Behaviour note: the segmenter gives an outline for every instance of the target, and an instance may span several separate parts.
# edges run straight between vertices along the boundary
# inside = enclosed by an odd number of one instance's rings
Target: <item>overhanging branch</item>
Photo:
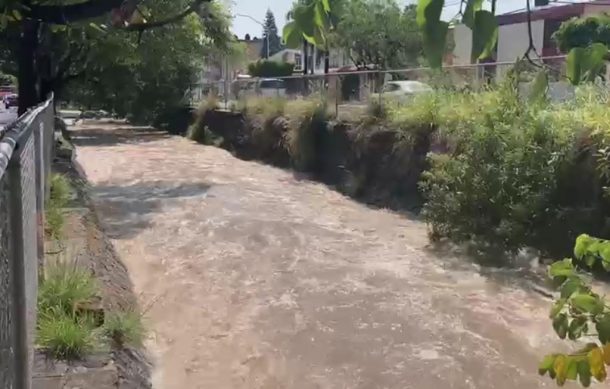
[[[90,0],[86,2],[68,5],[41,5],[33,4],[29,6],[29,10],[23,12],[25,16],[34,19],[47,23],[54,24],[66,24],[77,21],[99,17],[109,12],[113,9],[119,8],[124,2],[124,0]]]
[[[69,24],[69,23],[102,16],[113,10],[121,7],[126,3],[135,9],[140,0],[90,0],[86,2],[69,5],[40,5],[32,4],[27,11],[22,11],[26,17],[50,24]],[[130,30],[141,30],[158,27],[175,22],[189,15],[190,13],[195,12],[200,5],[205,2],[210,2],[213,0],[194,0],[192,4],[181,12],[164,20],[149,23],[133,24],[125,27]]]
[[[195,0],[192,4],[181,12],[177,14],[161,20],[152,22],[133,24],[129,24],[123,28],[130,31],[141,31],[149,29],[161,27],[179,21],[194,12],[205,2],[210,2],[213,0]]]

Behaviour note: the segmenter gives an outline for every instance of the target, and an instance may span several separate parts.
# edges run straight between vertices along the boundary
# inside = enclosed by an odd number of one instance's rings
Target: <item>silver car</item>
[[[418,81],[388,81],[383,87],[381,94],[372,95],[376,98],[388,99],[389,100],[403,101],[416,94],[431,92],[434,90],[428,85]]]

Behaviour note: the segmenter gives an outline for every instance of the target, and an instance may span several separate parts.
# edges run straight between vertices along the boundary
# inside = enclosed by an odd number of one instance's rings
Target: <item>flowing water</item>
[[[129,271],[141,304],[148,308],[145,321],[151,332],[147,344],[155,360],[154,384],[156,388],[477,388],[486,389],[555,387],[550,380],[537,377],[537,363],[543,354],[558,346],[548,319],[549,300],[528,287],[525,272],[481,268],[462,258],[436,254],[428,248],[425,224],[392,212],[369,208],[326,187],[286,171],[255,162],[240,161],[224,150],[199,145],[182,138],[121,125],[90,122],[77,128],[75,139],[79,162],[91,183],[95,206],[104,227]]]

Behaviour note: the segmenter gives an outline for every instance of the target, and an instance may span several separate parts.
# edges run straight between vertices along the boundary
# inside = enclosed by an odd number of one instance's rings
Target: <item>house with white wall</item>
[[[561,23],[575,17],[579,17],[606,12],[610,11],[610,3],[606,0],[596,0],[591,2],[581,3],[552,3],[548,5],[534,8],[531,12],[531,23],[533,43],[537,53],[544,57],[559,55],[560,53],[552,37],[553,33],[558,30]],[[493,60],[497,62],[513,62],[524,55],[528,47],[529,42],[527,18],[528,20],[527,10],[523,9],[496,16],[499,26],[497,47]],[[472,32],[468,27],[462,24],[456,24],[453,29],[455,44],[453,55],[453,64],[460,65],[471,64]]]
[[[308,62],[308,68],[311,73],[313,68],[313,74],[324,74],[325,53],[320,49],[313,47],[309,47],[308,54],[304,53],[303,49],[300,50],[303,54],[303,58],[307,58]],[[337,48],[331,48],[329,54],[329,72],[336,72],[342,68],[355,66],[345,51],[345,50]]]
[[[294,65],[294,72],[301,72],[303,69],[303,57],[302,50],[290,49],[287,48],[280,51],[269,57],[269,60],[281,63],[290,63]]]

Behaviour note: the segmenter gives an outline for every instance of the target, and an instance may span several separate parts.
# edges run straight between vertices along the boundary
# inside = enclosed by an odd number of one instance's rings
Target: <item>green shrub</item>
[[[449,154],[430,156],[431,168],[424,175],[422,187],[427,200],[423,212],[435,236],[446,236],[458,241],[473,240],[510,250],[526,246],[537,247],[546,252],[565,254],[570,242],[582,231],[604,236],[609,233],[606,219],[609,209],[601,189],[605,184],[598,167],[591,157],[603,144],[610,116],[607,112],[608,99],[593,91],[581,91],[575,102],[542,106],[527,104],[511,86],[504,85],[498,89],[475,94],[447,94],[440,96],[437,113],[432,119],[439,128],[438,132],[452,144]]]
[[[70,198],[70,184],[68,178],[61,174],[52,174],[50,180],[50,198],[46,205],[45,216],[45,230],[50,237],[58,240],[61,239],[63,227],[65,222],[64,215],[64,210]]]
[[[286,106],[286,100],[281,98],[273,97],[271,98],[254,98],[246,100],[245,105],[245,109],[242,111],[252,126],[252,139],[253,145],[261,158],[265,158],[274,154],[278,149],[282,147],[282,127],[277,125],[276,120],[284,115]]]
[[[294,64],[289,63],[285,63],[267,60],[259,60],[259,61],[248,64],[248,74],[254,77],[279,77],[292,76],[294,69]]]
[[[58,307],[43,312],[39,312],[37,336],[37,344],[45,350],[49,354],[58,359],[80,359],[97,348],[100,342],[95,327],[94,319],[86,315],[82,315],[78,316],[73,313],[67,313]]]
[[[195,114],[195,121],[189,128],[187,132],[187,138],[202,144],[210,144],[214,143],[215,138],[205,123],[205,118],[208,112],[218,109],[220,103],[216,95],[210,94],[205,100],[201,101],[196,113]]]
[[[72,261],[59,259],[55,261],[49,261],[46,265],[44,279],[39,286],[38,293],[38,311],[42,313],[59,309],[67,314],[73,314],[76,303],[91,301],[97,293],[97,288],[93,277],[90,272],[82,268]]]
[[[130,344],[136,346],[140,346],[144,338],[145,330],[141,320],[142,318],[140,314],[133,310],[120,312],[113,312],[106,316],[103,328],[105,335],[119,346]]]
[[[285,140],[286,147],[295,166],[298,170],[308,171],[316,168],[317,154],[317,144],[320,138],[327,129],[327,122],[329,118],[327,105],[325,100],[319,99],[312,99],[310,100],[296,100],[288,102],[286,108],[286,116],[290,123],[289,130],[285,135]]]

